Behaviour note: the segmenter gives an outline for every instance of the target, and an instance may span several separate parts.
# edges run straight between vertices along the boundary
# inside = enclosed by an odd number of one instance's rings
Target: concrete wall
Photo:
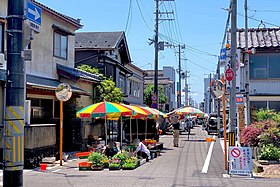
[[[7,0],[0,0],[0,17],[6,17],[7,15]]]
[[[81,97],[76,99],[78,105],[82,106],[80,107],[85,107],[90,105],[93,104],[91,96],[93,95],[89,96],[81,95]],[[92,94],[93,92],[93,85],[94,87],[93,83],[81,81],[76,82],[78,83],[77,86],[82,89]]]
[[[36,125],[25,126],[24,133],[24,148],[29,149],[31,149],[41,147],[52,146],[56,145],[56,125],[54,124],[50,124],[42,125],[44,124]],[[2,127],[4,126],[0,127],[0,148],[3,148],[3,134],[4,128]]]

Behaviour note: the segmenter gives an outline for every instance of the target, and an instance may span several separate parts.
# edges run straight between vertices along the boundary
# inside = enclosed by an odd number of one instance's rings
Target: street
[[[280,179],[267,179],[243,177],[225,177],[224,163],[221,144],[219,138],[213,145],[213,149],[208,165],[206,159],[211,143],[203,141],[207,136],[206,132],[199,127],[195,127],[192,131],[190,137],[190,141],[187,140],[187,135],[183,133],[180,136],[180,140],[179,147],[173,147],[172,139],[172,135],[162,135],[160,141],[164,143],[164,148],[159,157],[148,162],[134,170],[109,171],[107,168],[102,171],[78,171],[77,164],[78,160],[66,163],[62,167],[58,166],[42,171],[38,168],[31,170],[24,170],[24,186],[29,187],[45,187],[52,186],[67,187],[71,186],[75,187],[94,186],[178,186],[208,187],[221,186],[234,186],[238,187],[243,186],[255,186],[278,187],[280,183]]]

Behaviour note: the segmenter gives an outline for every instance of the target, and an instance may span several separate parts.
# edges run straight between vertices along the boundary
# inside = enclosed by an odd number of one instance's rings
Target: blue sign
[[[42,9],[29,1],[28,0],[26,13],[28,20],[29,18],[30,22],[32,22],[40,26],[41,26],[42,10]]]
[[[157,109],[157,103],[152,103],[151,107],[155,109]]]
[[[226,53],[226,48],[222,48],[220,51],[220,61],[223,61],[223,63],[226,59],[227,58]]]

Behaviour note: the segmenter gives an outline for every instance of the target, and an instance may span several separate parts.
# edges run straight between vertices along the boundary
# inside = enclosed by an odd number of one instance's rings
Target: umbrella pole
[[[137,132],[137,140],[138,138],[138,119],[136,119]]]
[[[146,118],[145,129],[145,139],[147,139],[147,120]]]
[[[106,114],[105,116],[105,146],[107,146],[107,125],[106,122],[107,124],[106,118]]]
[[[131,127],[132,129],[131,120],[131,116],[130,118],[130,144],[132,144],[132,130]]]
[[[122,149],[123,135],[123,130],[122,119],[122,115],[121,118],[121,133],[120,146],[121,151]]]

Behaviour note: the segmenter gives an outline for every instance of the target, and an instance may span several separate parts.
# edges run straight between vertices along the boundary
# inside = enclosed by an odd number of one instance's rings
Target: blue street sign
[[[27,17],[30,21],[31,22],[32,22],[40,26],[41,26],[42,10],[41,8],[32,3],[33,2],[28,1],[27,4],[27,8],[26,13]]]
[[[151,107],[155,109],[157,108],[157,103],[152,103]]]
[[[220,51],[220,61],[224,61],[223,62],[225,61],[227,56],[226,55],[226,48],[222,48]]]

